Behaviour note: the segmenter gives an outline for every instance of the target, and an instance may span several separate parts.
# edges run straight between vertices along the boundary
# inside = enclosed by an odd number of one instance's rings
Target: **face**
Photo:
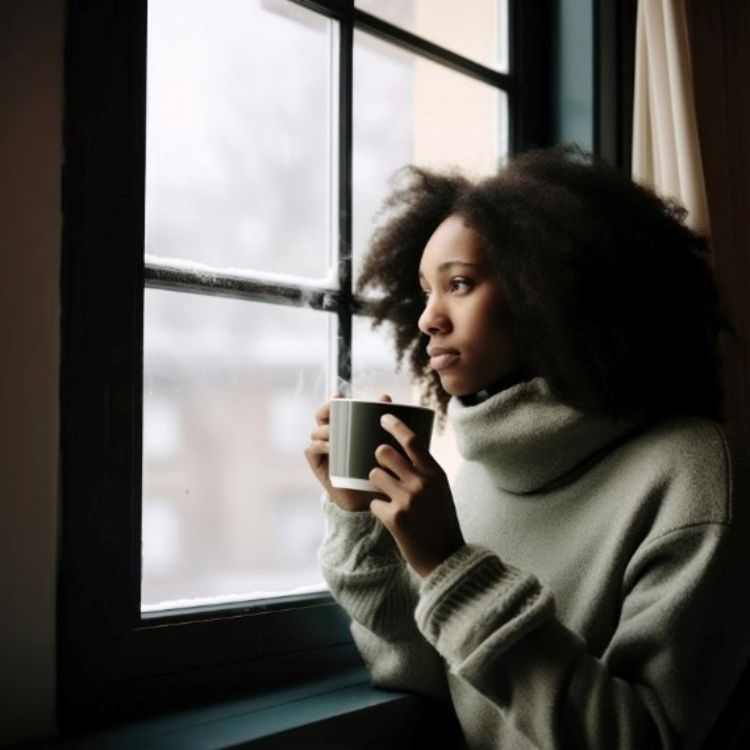
[[[426,305],[418,323],[419,329],[430,337],[428,348],[431,367],[438,372],[444,390],[451,395],[460,396],[477,392],[508,376],[521,365],[511,328],[508,309],[502,284],[492,266],[479,234],[465,224],[461,216],[453,214],[441,223],[427,242],[420,263],[420,283],[425,293]]]

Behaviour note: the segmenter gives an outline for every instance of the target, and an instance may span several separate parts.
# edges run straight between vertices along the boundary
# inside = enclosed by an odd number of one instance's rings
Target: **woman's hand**
[[[405,450],[407,459],[391,446],[383,444],[377,448],[375,455],[381,468],[372,469],[369,481],[391,500],[371,500],[370,508],[393,536],[406,562],[421,576],[425,576],[464,544],[449,485],[443,470],[427,450],[419,443],[415,434],[408,426],[392,415],[385,415],[381,421],[383,428],[392,435]]]
[[[332,501],[345,510],[352,511],[363,511],[368,510],[373,499],[378,497],[377,493],[335,488],[331,485],[329,476],[330,400],[317,409],[315,416],[317,425],[310,435],[311,441],[305,450],[305,456],[314,474]],[[385,393],[379,400],[391,403],[391,397]]]

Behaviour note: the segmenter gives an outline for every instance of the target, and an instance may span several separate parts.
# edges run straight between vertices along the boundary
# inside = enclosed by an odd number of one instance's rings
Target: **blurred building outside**
[[[335,316],[313,310],[147,289],[144,319],[143,552],[142,607],[144,611],[239,600],[324,588],[315,555],[323,534],[321,491],[303,457],[316,409],[335,389]],[[285,0],[150,0],[149,15],[146,225],[146,253],[150,256],[319,280],[328,276],[335,263],[336,83],[336,23]],[[474,176],[493,172],[507,149],[507,107],[502,92],[357,31],[354,44],[353,261],[356,275],[392,173],[408,163],[437,168],[457,167]],[[505,5],[501,0],[469,0],[458,11],[451,0],[364,0],[356,6],[492,66],[507,69]],[[354,320],[352,395],[372,399],[387,391],[396,401],[418,401],[406,372],[397,373],[387,330],[372,332],[368,320]],[[450,475],[459,462],[450,430],[433,438],[433,452]]]

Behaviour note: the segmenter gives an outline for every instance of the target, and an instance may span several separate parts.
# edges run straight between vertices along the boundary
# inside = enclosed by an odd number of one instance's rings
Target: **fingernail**
[[[381,416],[380,421],[382,426],[389,427],[394,425],[397,421],[396,417],[390,414],[385,414]]]

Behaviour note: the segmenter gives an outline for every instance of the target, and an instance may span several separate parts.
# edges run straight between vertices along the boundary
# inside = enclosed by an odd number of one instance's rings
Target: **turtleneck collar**
[[[575,476],[582,467],[609,450],[635,430],[646,420],[643,413],[615,421],[603,416],[587,414],[561,402],[553,396],[546,381],[538,377],[511,386],[475,404],[467,404],[454,397],[448,404],[448,415],[455,431],[459,453],[465,460],[483,462],[492,473],[496,482],[503,490],[521,494],[530,493],[564,483],[567,476]]]
[[[519,383],[529,379],[528,375],[524,371],[519,369],[512,372],[502,379],[494,383],[486,388],[471,394],[457,397],[464,406],[474,406],[488,399],[501,391]]]

